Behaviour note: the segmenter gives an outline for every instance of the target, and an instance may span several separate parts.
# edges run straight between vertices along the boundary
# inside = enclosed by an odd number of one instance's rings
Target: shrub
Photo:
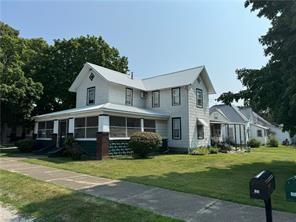
[[[271,135],[268,140],[267,145],[270,147],[278,147],[279,143],[277,139],[272,135]]]
[[[227,143],[223,142],[219,142],[218,144],[217,142],[217,146],[220,151],[220,152],[224,153],[228,153],[226,152],[231,151],[231,145]]]
[[[204,148],[200,147],[202,148],[194,148],[191,152],[192,155],[207,155],[209,153],[209,149],[208,148]]]
[[[256,148],[260,147],[261,144],[260,141],[259,141],[255,139],[252,139],[248,141],[247,145],[252,148]]]
[[[20,140],[16,142],[15,143],[15,144],[21,152],[32,152],[34,148],[34,140],[32,139],[22,139],[24,140]]]
[[[136,132],[138,133],[134,133],[130,138],[129,147],[133,152],[133,155],[136,157],[144,158],[148,156],[149,154],[150,153],[157,150],[161,143],[161,138],[159,134],[151,132]]]
[[[70,136],[66,138],[64,142],[65,148],[65,154],[71,156],[73,160],[81,160],[82,154],[81,148],[79,144],[76,142],[75,141],[73,137]]]
[[[219,151],[220,150],[216,147],[210,147],[209,150],[209,154],[217,154]]]

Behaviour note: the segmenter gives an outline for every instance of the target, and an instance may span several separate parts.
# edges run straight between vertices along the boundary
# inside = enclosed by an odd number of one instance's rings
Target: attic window
[[[92,81],[94,78],[94,74],[92,73],[89,75],[89,79]]]
[[[198,83],[202,82],[201,81],[200,77],[198,77],[197,80]]]

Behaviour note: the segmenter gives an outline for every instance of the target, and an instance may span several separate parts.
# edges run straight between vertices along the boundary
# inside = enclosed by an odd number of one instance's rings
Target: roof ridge
[[[158,77],[161,76],[170,75],[176,73],[185,71],[193,69],[195,69],[203,67],[203,68],[206,66],[202,65],[200,66],[198,66],[194,67],[181,70],[168,73],[162,74],[157,75],[141,79],[141,80],[145,80]]]

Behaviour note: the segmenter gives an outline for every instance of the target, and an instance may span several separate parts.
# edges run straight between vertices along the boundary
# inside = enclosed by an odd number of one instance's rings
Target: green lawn
[[[156,156],[150,159],[112,159],[101,161],[92,160],[86,161],[75,161],[65,158],[51,158],[37,159],[33,158],[25,161],[54,167],[66,169],[93,175],[125,180],[145,184],[161,187],[174,190],[203,195],[236,202],[259,206],[263,206],[262,201],[249,199],[249,182],[250,178],[263,169],[268,169],[274,173],[276,180],[276,190],[272,197],[274,209],[292,212],[296,213],[296,204],[285,201],[284,187],[285,181],[290,177],[296,174],[296,148],[279,147],[281,148],[264,148],[252,149],[251,153],[233,154],[215,154],[203,156],[179,155],[162,155]]]
[[[54,185],[36,180],[16,173],[0,170],[0,201],[13,206],[18,209],[20,213],[29,216],[33,216],[38,221],[67,221],[71,222],[80,221],[112,221],[116,222],[121,221],[159,221],[163,222],[174,221],[178,221],[173,219],[156,215],[151,212],[130,206],[119,204],[77,192]]]

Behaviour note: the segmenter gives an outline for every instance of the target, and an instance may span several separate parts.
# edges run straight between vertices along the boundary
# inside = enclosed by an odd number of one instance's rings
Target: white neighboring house
[[[61,143],[68,134],[73,134],[74,138],[84,147],[93,153],[97,152],[96,143],[98,132],[108,133],[109,153],[117,153],[123,150],[122,144],[127,144],[126,142],[133,133],[139,131],[151,131],[159,133],[165,141],[169,147],[177,149],[187,152],[191,148],[210,145],[209,94],[214,94],[215,91],[207,72],[204,66],[193,68],[140,80],[136,79],[129,75],[121,73],[96,65],[90,63],[86,63],[68,90],[76,93],[76,108],[37,116],[34,117],[36,122],[34,131],[37,136],[37,142],[44,146],[48,143],[53,142],[57,146],[61,146]]]
[[[238,107],[231,105],[220,104],[222,105],[215,105],[210,108],[211,135],[211,143],[222,142],[230,142],[234,144],[241,145],[246,145],[247,141],[254,138],[262,143],[260,144],[266,144],[268,139],[268,135],[272,133],[280,143],[287,138],[291,141],[289,134],[286,132],[282,132],[281,128],[273,125],[253,111],[251,107]]]

